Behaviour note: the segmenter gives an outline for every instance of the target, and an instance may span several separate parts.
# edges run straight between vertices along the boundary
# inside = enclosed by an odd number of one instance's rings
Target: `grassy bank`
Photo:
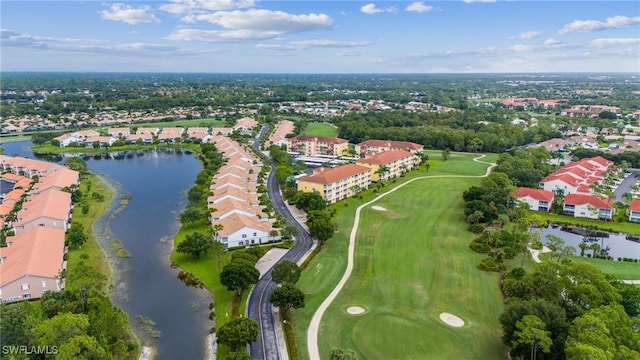
[[[584,218],[578,218],[566,215],[561,215],[530,210],[530,215],[539,215],[544,220],[556,223],[576,225],[596,228],[604,231],[624,233],[629,234],[640,235],[640,226],[636,223],[626,221],[621,223],[613,221],[608,221]]]
[[[417,180],[373,204],[384,207],[388,211],[376,211],[368,207],[363,209],[356,244],[354,271],[349,281],[327,311],[320,326],[319,341],[321,355],[326,358],[333,347],[353,349],[362,358],[503,358],[498,319],[502,306],[497,275],[482,272],[475,267],[483,256],[472,252],[467,245],[474,235],[466,231],[461,195],[464,190],[480,180],[469,178],[434,178]],[[294,312],[293,321],[300,358],[308,358],[306,333],[311,316],[338,281],[345,269],[349,234],[352,226],[356,207],[371,198],[367,191],[362,199],[350,199],[333,206],[341,209],[336,217],[338,232],[304,272],[298,285],[307,296],[307,307]],[[448,161],[441,161],[438,153],[431,153],[429,175],[483,175],[488,165],[471,162],[472,154],[452,154]],[[468,323],[465,327],[455,330],[439,321],[440,312],[451,312],[463,318]],[[349,306],[360,306],[366,309],[365,314],[354,316],[345,312]],[[398,184],[414,177],[426,175],[426,169],[422,168],[398,180]],[[383,191],[394,187],[392,182]]]
[[[84,195],[83,200],[89,204],[88,212],[85,215],[82,210],[82,205],[78,204],[74,205],[73,216],[73,225],[78,224],[82,225],[87,233],[88,239],[81,249],[70,249],[68,255],[67,272],[74,272],[74,266],[81,260],[80,255],[85,254],[89,256],[88,262],[94,266],[99,272],[109,278],[111,274],[110,266],[106,256],[98,241],[93,227],[98,218],[107,211],[115,197],[115,191],[110,187],[101,179],[95,175],[89,174],[81,182],[80,189]],[[92,192],[100,193],[104,195],[104,201],[91,201],[87,200]]]
[[[587,257],[571,256],[570,258],[572,262],[588,264],[594,266],[604,273],[611,275],[621,280],[640,280],[640,263],[616,261],[601,259],[596,259]],[[539,256],[542,261],[549,261],[550,254],[546,253]]]
[[[147,145],[139,145],[135,144],[109,147],[108,149],[104,148],[67,147],[63,147],[63,148],[49,144],[37,145],[33,145],[31,148],[34,153],[41,154],[77,153],[99,153],[123,151],[144,150],[174,148],[187,149],[193,151],[199,151],[199,145],[191,143],[182,143],[180,144],[159,144],[155,145],[151,144]]]

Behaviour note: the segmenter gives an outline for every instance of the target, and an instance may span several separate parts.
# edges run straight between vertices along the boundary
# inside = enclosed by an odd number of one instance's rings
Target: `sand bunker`
[[[372,206],[373,211],[374,210],[381,211],[386,211],[387,209],[383,207],[379,206]]]
[[[364,313],[365,311],[365,309],[361,307],[357,306],[352,306],[347,309],[347,313],[355,315]]]
[[[464,326],[464,321],[460,318],[459,317],[449,313],[441,313],[439,317],[442,321],[448,325],[455,327],[460,327]]]

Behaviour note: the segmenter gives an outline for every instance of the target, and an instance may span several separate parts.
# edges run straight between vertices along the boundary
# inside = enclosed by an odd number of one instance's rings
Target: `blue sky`
[[[91,1],[50,1],[4,0],[0,3],[1,21],[1,71],[205,72],[224,73],[470,73],[505,72],[640,72],[640,3],[636,1],[524,1],[476,0],[424,1],[380,1],[294,0],[288,1],[216,0],[125,1],[119,2]]]

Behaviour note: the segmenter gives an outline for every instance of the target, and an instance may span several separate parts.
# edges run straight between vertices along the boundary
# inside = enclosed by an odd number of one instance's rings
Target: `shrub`
[[[490,258],[486,258],[481,261],[481,263],[477,266],[480,270],[484,271],[493,272],[501,272],[505,270],[506,266],[506,264],[502,261],[496,261],[496,259]]]
[[[485,228],[482,224],[476,223],[472,224],[471,223],[468,227],[468,231],[469,231],[475,234],[479,234],[483,232],[485,229]]]
[[[472,240],[469,245],[470,249],[478,253],[488,253],[491,251],[491,247],[487,244],[483,242],[480,238],[475,238],[477,239]]]

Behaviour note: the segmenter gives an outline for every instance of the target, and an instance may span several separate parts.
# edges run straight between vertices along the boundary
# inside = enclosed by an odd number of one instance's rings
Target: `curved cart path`
[[[313,316],[308,329],[307,336],[308,351],[310,359],[321,359],[318,346],[318,335],[320,322],[325,312],[337,296],[349,279],[353,270],[355,246],[355,241],[360,218],[360,214],[362,209],[374,203],[382,198],[407,185],[415,181],[419,180],[435,178],[478,178],[487,177],[491,171],[497,164],[478,160],[486,156],[483,154],[473,159],[473,161],[490,165],[487,169],[484,175],[438,175],[417,177],[406,182],[378,196],[372,200],[359,206],[356,211],[354,224],[351,230],[349,242],[347,267],[340,281],[326,299],[321,304]]]

